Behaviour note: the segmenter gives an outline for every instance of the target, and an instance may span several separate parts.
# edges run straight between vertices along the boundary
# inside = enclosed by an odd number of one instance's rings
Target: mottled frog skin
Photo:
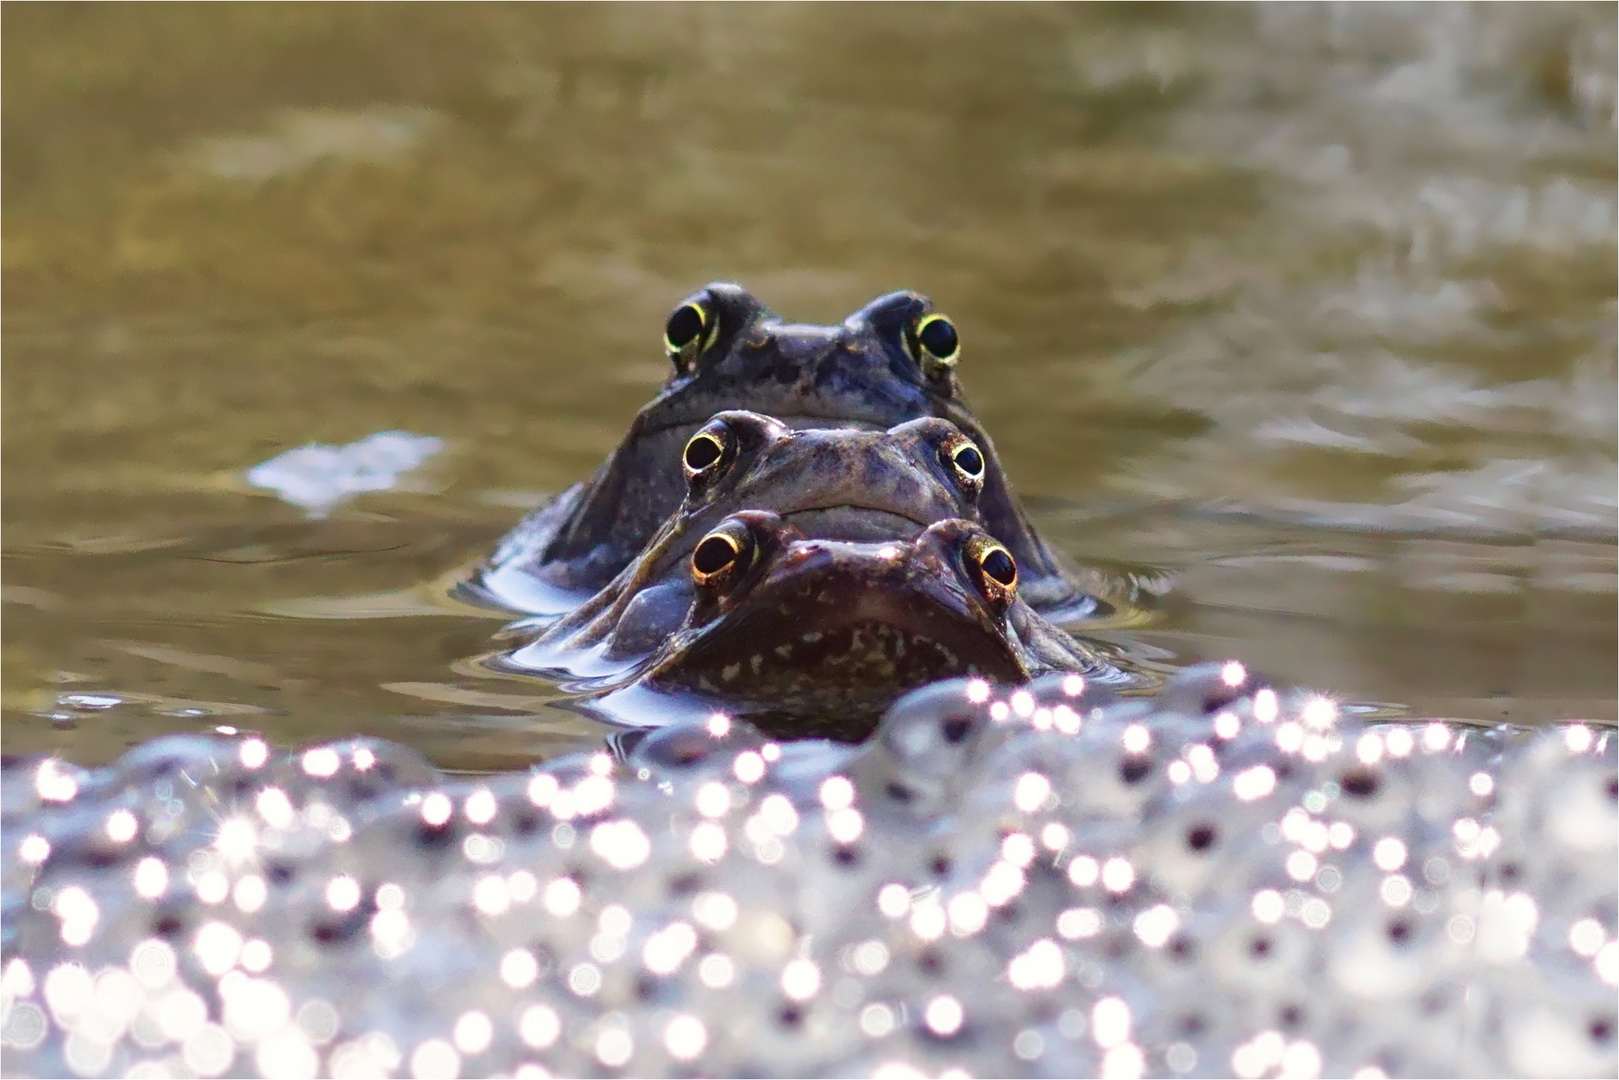
[[[807,537],[779,514],[751,509],[729,516],[697,543],[687,567],[696,595],[681,626],[659,646],[628,688],[635,694],[656,693],[663,702],[680,698],[746,718],[774,737],[858,740],[869,735],[883,709],[904,691],[944,678],[975,675],[1015,684],[1052,671],[1078,672],[1107,682],[1127,678],[1085,646],[1044,619],[1019,597],[1018,566],[1006,547],[976,523],[956,517],[933,523],[906,540],[854,541]],[[603,701],[601,711],[612,717],[611,701],[620,689]]]
[[[689,565],[698,543],[731,514],[744,510],[769,511],[807,537],[852,541],[909,540],[930,524],[954,518],[977,521],[986,463],[978,446],[949,421],[928,417],[880,431],[849,429],[793,429],[774,419],[749,411],[729,410],[718,414],[694,434],[680,453],[685,497],[648,543],[645,551],[597,595],[555,624],[514,658],[520,667],[581,675],[606,674],[648,657],[681,627],[698,594]]]
[[[690,436],[720,410],[749,409],[773,416],[791,428],[859,427],[880,430],[927,416],[948,419],[979,447],[986,466],[979,510],[986,529],[1009,548],[1021,567],[1025,600],[1041,610],[1067,620],[1096,613],[1099,603],[1031,528],[1007,481],[992,443],[964,400],[955,366],[961,350],[955,327],[923,295],[901,291],[876,299],[836,327],[789,324],[737,285],[715,283],[678,305],[667,324],[664,344],[675,369],[658,395],[638,413],[623,441],[590,481],[574,486],[518,524],[479,571],[474,587],[504,605],[544,615],[570,611],[615,578],[640,552],[686,494],[679,453]]]

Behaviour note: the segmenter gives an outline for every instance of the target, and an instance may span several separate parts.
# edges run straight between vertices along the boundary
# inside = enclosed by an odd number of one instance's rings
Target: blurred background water
[[[446,584],[530,507],[593,470],[666,373],[658,338],[669,307],[706,280],[736,279],[794,319],[835,322],[876,294],[904,287],[928,292],[962,327],[964,383],[1039,524],[1073,558],[1165,585],[1147,625],[1126,635],[1164,663],[1225,656],[1359,701],[1478,721],[1615,718],[1615,5],[39,5],[4,9],[3,733],[6,753],[53,751],[92,765],[162,731],[254,727],[285,743],[364,732],[409,742],[451,768],[509,767],[596,735],[542,683],[498,678],[473,662],[502,622],[449,601]],[[248,481],[250,468],[309,442],[343,445],[391,430],[443,440],[393,488],[310,511]]]

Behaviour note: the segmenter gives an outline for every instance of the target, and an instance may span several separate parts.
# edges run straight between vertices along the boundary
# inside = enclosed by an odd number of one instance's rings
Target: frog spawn
[[[1317,695],[1273,693],[1231,665],[1183,674],[1157,698],[1118,701],[1076,676],[1053,676],[1016,691],[962,679],[903,698],[865,746],[775,742],[725,717],[619,740],[618,752],[573,755],[524,774],[452,780],[400,746],[358,739],[283,756],[255,738],[170,737],[93,773],[38,759],[4,770],[4,1053],[7,1072],[36,1075],[471,1075],[922,1074],[1017,1075],[1612,1074],[1615,1068],[1616,892],[1615,736],[1584,724],[1534,731],[1362,723]]]

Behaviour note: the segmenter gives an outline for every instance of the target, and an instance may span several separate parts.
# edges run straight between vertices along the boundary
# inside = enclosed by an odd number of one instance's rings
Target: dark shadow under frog
[[[1022,569],[1024,597],[1036,608],[1063,621],[1101,613],[1104,606],[1078,571],[1066,566],[1034,531],[1013,494],[991,441],[965,403],[955,367],[961,350],[955,326],[919,293],[897,292],[873,301],[837,327],[790,324],[737,285],[711,284],[678,306],[668,320],[664,343],[675,370],[659,394],[638,413],[623,441],[590,481],[572,487],[520,523],[499,545],[470,586],[503,605],[544,615],[569,611],[607,584],[632,561],[682,500],[680,450],[694,431],[722,409],[749,409],[771,415],[792,428],[882,428],[929,416],[948,419],[979,447],[986,469],[978,508],[986,530],[1006,545]]]

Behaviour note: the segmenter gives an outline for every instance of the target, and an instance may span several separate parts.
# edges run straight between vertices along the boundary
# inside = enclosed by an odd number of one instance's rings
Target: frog
[[[746,410],[720,411],[693,434],[679,453],[685,496],[635,560],[593,598],[549,627],[513,657],[517,669],[597,678],[642,660],[679,628],[697,591],[686,568],[696,546],[711,529],[732,513],[748,509],[774,512],[805,536],[854,541],[908,540],[928,525],[955,517],[981,523],[978,509],[988,465],[978,445],[948,420],[927,416],[880,431],[850,428],[793,428],[775,418]]]
[[[963,350],[957,326],[926,296],[909,290],[878,297],[835,326],[789,323],[740,285],[716,281],[679,302],[666,321],[662,344],[672,369],[660,391],[635,417],[623,439],[590,480],[574,485],[521,521],[474,572],[464,591],[502,607],[538,615],[560,615],[576,609],[631,564],[685,496],[678,451],[714,414],[731,408],[767,413],[792,428],[861,428],[880,430],[928,416],[949,420],[978,446],[986,467],[978,509],[985,528],[1007,546],[1022,566],[1026,602],[1065,621],[1108,612],[1097,583],[1060,558],[1032,527],[1008,481],[993,443],[966,401],[957,369]]]
[[[1133,678],[1105,656],[1041,616],[1019,595],[1020,573],[1013,552],[977,522],[957,517],[933,522],[906,539],[836,540],[807,535],[781,514],[753,508],[728,515],[696,543],[685,565],[693,597],[678,628],[663,639],[631,679],[580,699],[580,706],[609,720],[635,723],[647,707],[661,719],[702,712],[723,723],[740,716],[775,739],[821,738],[853,743],[868,738],[886,707],[908,690],[958,676],[1019,685],[1048,673],[1069,672],[1103,684],[1130,685]]]

